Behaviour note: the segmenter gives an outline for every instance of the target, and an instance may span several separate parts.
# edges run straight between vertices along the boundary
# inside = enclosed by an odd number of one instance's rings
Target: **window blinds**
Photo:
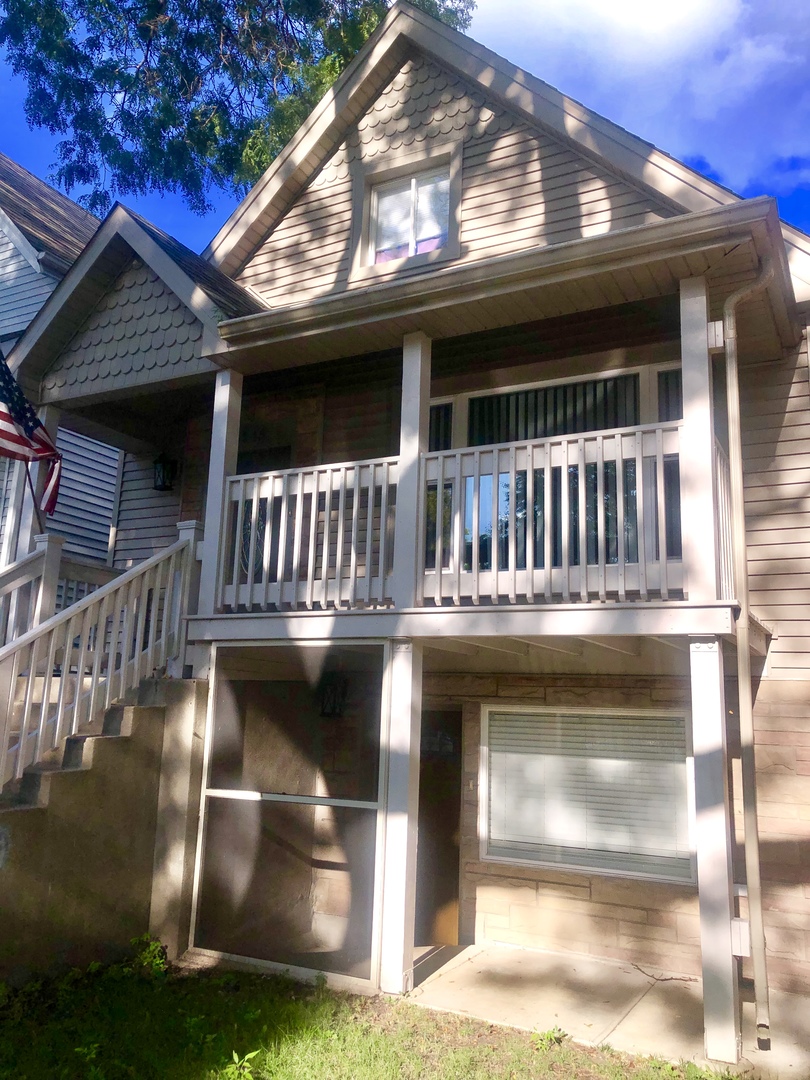
[[[685,725],[684,717],[625,715],[490,712],[488,719],[488,856],[690,880],[692,875],[688,824]]]

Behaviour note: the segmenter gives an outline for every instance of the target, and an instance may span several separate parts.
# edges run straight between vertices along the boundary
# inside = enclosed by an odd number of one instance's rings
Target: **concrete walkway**
[[[702,989],[700,981],[620,963],[567,954],[546,953],[495,945],[445,951],[452,959],[425,978],[408,997],[416,1004],[528,1030],[545,1031],[558,1026],[578,1042],[594,1045],[606,1043],[618,1050],[676,1061],[687,1060],[706,1065],[703,1053]],[[743,1005],[743,1061],[736,1071],[765,1080],[810,1080],[810,998],[785,993],[771,992],[772,1051],[757,1051],[752,1003]],[[441,960],[442,954],[426,957],[416,968],[417,979]]]

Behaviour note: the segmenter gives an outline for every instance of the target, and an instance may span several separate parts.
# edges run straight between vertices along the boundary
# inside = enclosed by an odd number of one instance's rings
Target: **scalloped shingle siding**
[[[200,322],[148,267],[136,259],[124,270],[44,377],[41,385],[46,396],[74,397],[177,377],[179,367],[184,375],[212,370],[211,362],[201,357],[203,327]]]
[[[389,153],[417,153],[425,143],[463,140],[461,260],[472,260],[658,220],[672,213],[653,199],[485,97],[481,91],[427,58],[417,57],[407,61],[269,237],[259,247],[238,278],[241,285],[253,287],[272,306],[301,302],[353,287],[348,280],[352,222],[351,163],[377,160]]]

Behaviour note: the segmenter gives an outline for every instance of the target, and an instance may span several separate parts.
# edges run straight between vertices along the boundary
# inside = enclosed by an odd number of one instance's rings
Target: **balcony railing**
[[[530,442],[429,453],[421,457],[418,507],[400,507],[398,543],[408,543],[409,551],[394,552],[398,460],[390,458],[229,478],[220,548],[219,611],[232,612],[374,608],[394,603],[393,576],[416,572],[416,605],[441,606],[668,600],[683,599],[687,592],[681,533],[680,421],[550,438]],[[717,501],[718,599],[732,597],[728,468],[722,449],[717,445],[714,464]],[[414,522],[414,534],[407,529],[405,515]]]
[[[226,509],[221,546],[219,610],[238,611],[358,607],[379,605],[390,599],[390,579],[393,563],[393,533],[398,459],[384,459],[235,477],[228,481]]]
[[[681,558],[680,485],[678,461],[679,423],[550,438],[531,442],[428,454],[423,460],[424,536],[422,592],[423,602],[441,605],[590,601],[683,598],[684,583]]]

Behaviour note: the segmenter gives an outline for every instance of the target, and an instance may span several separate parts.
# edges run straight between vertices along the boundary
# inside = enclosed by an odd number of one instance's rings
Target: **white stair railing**
[[[20,779],[27,766],[40,763],[68,737],[98,721],[105,710],[179,653],[186,610],[193,553],[191,541],[182,539],[0,649],[0,790],[10,779]]]

